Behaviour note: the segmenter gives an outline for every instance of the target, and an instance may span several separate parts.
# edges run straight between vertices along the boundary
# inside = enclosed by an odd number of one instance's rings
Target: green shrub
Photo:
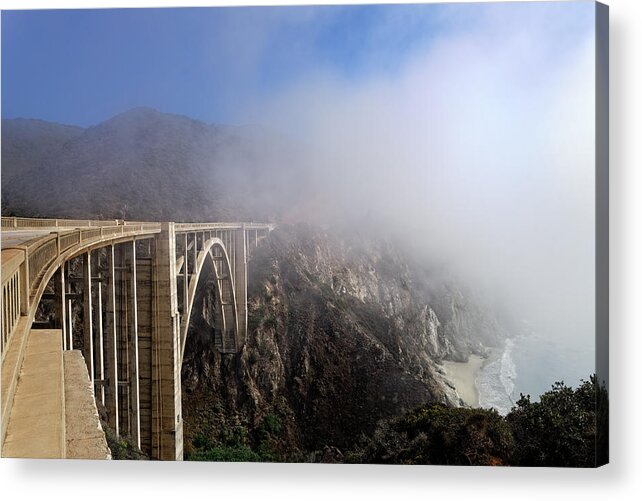
[[[204,450],[199,450],[184,459],[192,461],[207,461],[230,462],[257,462],[262,461],[261,456],[246,446],[234,447],[217,446]]]
[[[259,431],[262,436],[266,435],[270,435],[279,436],[282,430],[282,424],[280,419],[277,415],[269,414],[263,420],[259,428]]]
[[[360,452],[348,454],[349,460],[355,462],[404,464],[490,465],[504,464],[513,447],[512,436],[508,427],[499,414],[493,410],[458,408],[452,408],[439,404],[430,404],[418,408],[401,417],[380,423],[372,438]]]
[[[268,329],[276,329],[278,325],[277,319],[275,315],[271,314],[264,319],[263,325]]]
[[[511,459],[511,463],[526,466],[562,466],[585,467],[594,466],[596,462],[596,438],[598,431],[596,408],[599,396],[607,391],[598,387],[595,377],[591,376],[589,381],[585,381],[575,390],[558,381],[552,386],[552,390],[541,395],[539,402],[532,402],[529,396],[521,395],[516,406],[506,417],[518,445]],[[602,418],[601,427],[607,427],[609,423]],[[606,400],[606,396],[602,395],[602,401]]]

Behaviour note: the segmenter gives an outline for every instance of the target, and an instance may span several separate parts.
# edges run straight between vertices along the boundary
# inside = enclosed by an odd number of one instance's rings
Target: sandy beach
[[[453,383],[459,395],[465,403],[473,407],[478,407],[479,403],[479,398],[477,389],[475,383],[475,379],[479,371],[483,365],[486,359],[477,355],[471,355],[468,362],[463,363],[461,362],[443,361],[443,366],[447,379]]]

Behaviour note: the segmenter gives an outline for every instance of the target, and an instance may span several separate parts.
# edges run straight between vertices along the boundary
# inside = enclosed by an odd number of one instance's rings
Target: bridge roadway
[[[247,332],[247,259],[251,249],[273,229],[272,225],[257,223],[166,223],[115,221],[2,218],[2,330],[0,341],[2,360],[2,402],[0,446],[14,457],[39,457],[38,454],[59,457],[105,457],[104,438],[95,436],[96,409],[100,410],[116,435],[129,440],[153,459],[182,460],[181,366],[189,328],[189,319],[198,288],[207,282],[200,277],[213,277],[216,317],[211,331],[212,343],[223,357],[237,352],[243,346]],[[62,369],[57,361],[50,367],[62,376],[62,394],[34,395],[29,382],[42,345],[60,346],[62,357],[50,355],[71,365]],[[47,404],[57,416],[74,416],[73,432],[68,436],[68,427],[54,424],[55,420],[38,420],[38,433],[24,433],[32,419],[38,419],[38,408],[52,399],[70,407],[61,414],[56,405]],[[90,402],[82,399],[85,376],[91,396]],[[78,359],[83,361],[87,374],[78,375]],[[84,404],[74,403],[74,395],[79,395]],[[72,446],[51,447],[50,444],[76,444]],[[92,435],[82,435],[82,430],[94,430]]]
[[[49,234],[50,230],[16,230],[8,232],[2,232],[0,239],[1,249],[9,248],[14,248],[27,242],[35,238],[41,237]]]

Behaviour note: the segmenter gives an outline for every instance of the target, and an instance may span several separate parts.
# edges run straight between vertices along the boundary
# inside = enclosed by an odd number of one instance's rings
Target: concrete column
[[[72,305],[72,301],[71,297],[64,297],[67,301],[66,308],[67,306],[67,350],[74,350],[74,318]],[[71,264],[68,260],[65,265],[65,283],[66,291],[71,294],[74,291],[71,288],[71,281],[69,278],[69,272]]]
[[[129,375],[130,397],[130,429],[131,437],[140,450],[141,444],[140,421],[139,367],[138,330],[137,278],[136,261],[136,241],[131,242],[131,257],[129,265],[129,279],[128,296],[130,313],[128,317],[129,321],[128,337],[129,341],[129,362],[130,366]]]
[[[108,248],[108,262],[109,268],[107,280],[107,305],[106,318],[107,322],[106,337],[105,341],[107,354],[106,361],[106,406],[109,424],[113,427],[117,437],[120,433],[119,426],[119,400],[118,396],[119,392],[118,385],[117,326],[118,319],[116,302],[115,263],[115,249],[113,243]]]
[[[227,248],[232,268],[232,276],[236,277],[236,261],[235,257],[236,253],[236,236],[237,232],[233,231],[230,231],[228,237],[228,243]]]
[[[198,248],[197,233],[194,233],[193,250],[193,258],[194,274],[196,271],[197,264],[198,258]]]
[[[91,384],[93,386],[95,377],[94,360],[95,360],[94,353],[93,315],[92,292],[92,286],[91,253],[89,250],[83,257],[83,316],[84,320],[83,335],[83,353],[87,366]]]
[[[65,275],[64,269],[65,265],[63,264],[55,273],[54,287],[55,289],[55,306],[54,310],[55,316],[55,327],[61,329],[62,335],[63,350],[67,350],[67,309]]]
[[[115,245],[114,251],[115,287],[116,294],[115,298],[116,330],[116,344],[118,391],[119,428],[120,434],[127,434],[130,438],[132,434],[131,423],[131,409],[130,360],[129,331],[130,321],[128,279],[129,268],[126,262],[129,248],[127,243]]]
[[[74,349],[73,340],[73,308],[72,299],[67,299],[67,306],[68,312],[67,316],[68,328],[68,347],[69,351]]]
[[[103,317],[102,278],[102,274],[100,275],[101,280],[98,284],[96,301],[97,311],[97,353],[97,362],[98,378],[101,382],[97,393],[97,397],[103,406],[106,404],[105,395],[105,370],[104,347]]]
[[[66,302],[65,306],[67,310],[66,319],[67,345],[68,350],[74,350],[73,341],[73,321],[72,298],[65,296]],[[70,275],[70,262],[66,261],[63,266],[64,271],[64,275],[65,289],[66,293],[72,293]]]
[[[174,223],[162,223],[161,232],[156,238],[156,251],[154,259],[154,282],[153,286],[155,310],[153,321],[152,340],[153,352],[152,427],[152,458],[164,460],[181,460],[183,455],[183,427],[181,407],[180,352],[180,327],[178,309],[176,272],[175,268],[176,256]]]
[[[144,257],[138,255],[136,272],[137,280],[137,310],[138,332],[139,374],[140,435],[141,450],[151,457],[152,453],[152,355],[152,328],[154,312],[154,301],[152,281],[153,271],[153,265],[150,252]]]
[[[237,349],[244,344],[247,333],[247,270],[245,228],[244,226],[240,229],[236,231],[234,242],[234,250],[233,254],[234,264],[234,279],[237,307],[238,334],[237,339]]]
[[[188,242],[188,236],[186,232],[183,236],[184,240],[183,253],[184,260],[183,269],[183,316],[186,316],[187,305],[188,299],[189,281],[188,266],[188,254],[187,250]]]

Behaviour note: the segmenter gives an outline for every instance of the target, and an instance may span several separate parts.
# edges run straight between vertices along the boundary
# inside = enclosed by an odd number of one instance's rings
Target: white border
[[[642,333],[642,277],[641,270],[642,158],[640,148],[642,133],[642,107],[640,103],[642,47],[642,3],[638,0],[610,0],[611,60],[610,222],[611,232],[610,263],[611,269],[611,464],[598,470],[414,467],[242,464],[194,464],[25,460],[0,460],[0,496],[4,499],[143,499],[251,499],[255,500],[378,499],[409,501],[417,499],[531,500],[580,499],[584,500],[637,499],[642,491],[641,393],[639,367]],[[50,8],[179,6],[181,2],[169,0],[144,1],[110,0],[71,1],[67,0],[0,0],[0,8]],[[277,2],[205,1],[191,0],[184,5],[296,4],[313,2],[284,0]],[[324,4],[343,2],[324,0]],[[348,3],[368,3],[353,0]]]

